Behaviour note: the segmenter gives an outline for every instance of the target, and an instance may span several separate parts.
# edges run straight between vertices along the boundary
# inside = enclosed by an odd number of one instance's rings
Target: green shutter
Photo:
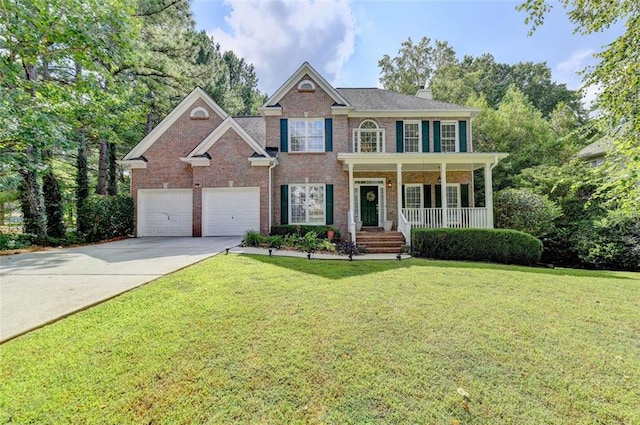
[[[461,207],[465,208],[470,206],[469,205],[469,185],[467,184],[462,184],[460,185],[461,195]]]
[[[435,200],[435,204],[436,208],[441,208],[442,206],[442,199],[441,194],[442,196],[441,187],[443,186],[439,185],[436,185],[435,188],[435,195],[436,199]]]
[[[422,121],[422,152],[429,152],[429,121]]]
[[[403,121],[396,121],[396,149],[397,153],[402,153],[403,151]]]
[[[281,185],[281,224],[288,224],[288,185]]]
[[[437,152],[441,152],[441,148],[440,127],[440,121],[435,121],[433,122],[434,132],[434,151]]]
[[[405,208],[405,185],[402,185],[401,189],[402,191],[401,196],[402,194],[402,208]]]
[[[423,188],[423,202],[424,208],[431,208],[432,203],[431,194],[431,185],[424,185]]]
[[[333,135],[332,118],[326,118],[325,121],[325,151],[330,153],[333,149]]]
[[[288,120],[286,119],[280,119],[280,151],[283,152],[288,152]]]
[[[327,184],[325,188],[326,211],[326,217],[325,215],[327,225],[333,225],[333,210],[334,206],[333,197],[333,184]]]
[[[461,120],[458,124],[459,124],[459,140],[460,152],[467,152],[467,136],[466,125],[466,121]]]

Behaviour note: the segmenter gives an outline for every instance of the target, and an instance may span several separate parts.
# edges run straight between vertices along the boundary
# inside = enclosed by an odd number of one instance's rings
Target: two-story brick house
[[[416,96],[407,96],[376,88],[334,88],[306,62],[264,104],[258,117],[230,117],[198,87],[191,93],[119,163],[132,168],[132,195],[136,201],[137,236],[205,236],[240,235],[251,229],[267,233],[275,224],[333,224],[354,241],[360,228],[377,227],[398,230],[408,237],[411,226],[492,228],[492,169],[506,153],[473,153],[472,121],[478,110],[432,100],[428,90],[420,90]],[[485,170],[485,207],[477,208],[473,205],[473,169]]]

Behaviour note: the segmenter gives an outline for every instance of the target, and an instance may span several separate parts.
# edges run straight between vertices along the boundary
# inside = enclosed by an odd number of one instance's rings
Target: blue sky
[[[499,1],[473,0],[463,1],[317,0],[191,0],[198,29],[205,29],[221,46],[222,50],[231,50],[255,65],[261,91],[271,94],[306,60],[336,87],[375,87],[380,85],[377,62],[385,53],[395,57],[402,42],[410,37],[416,42],[422,37],[448,41],[460,58],[466,54],[477,56],[486,53],[492,54],[498,62],[513,63],[522,61],[545,62],[551,67],[554,79],[573,89],[581,88],[581,78],[576,72],[596,62],[592,55],[623,32],[620,24],[604,33],[586,36],[576,34],[563,9],[557,4],[542,26],[529,38],[524,14],[516,11],[517,1],[503,0]],[[587,90],[586,97],[594,96],[592,90]]]

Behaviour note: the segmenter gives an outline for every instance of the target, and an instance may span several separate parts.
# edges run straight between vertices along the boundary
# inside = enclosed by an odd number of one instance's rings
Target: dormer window
[[[209,113],[205,108],[201,107],[197,107],[193,109],[192,109],[190,113],[190,118],[193,120],[205,120],[209,119]]]
[[[302,80],[298,85],[298,91],[303,92],[313,92],[317,89],[315,85],[312,81],[308,80]]]

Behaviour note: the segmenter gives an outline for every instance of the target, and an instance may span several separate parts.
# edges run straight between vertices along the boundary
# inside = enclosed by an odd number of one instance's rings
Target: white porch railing
[[[447,208],[447,219],[448,227],[453,228],[489,228],[489,224],[487,208]],[[442,208],[402,208],[402,214],[413,227],[442,228]]]
[[[403,235],[405,239],[407,245],[411,246],[411,229],[412,225],[411,224],[406,218],[404,214],[404,212],[401,212],[398,222],[398,231],[400,231]]]
[[[351,236],[351,240],[352,242],[356,243],[356,224],[354,220],[352,211],[350,210],[348,214],[348,230]]]

